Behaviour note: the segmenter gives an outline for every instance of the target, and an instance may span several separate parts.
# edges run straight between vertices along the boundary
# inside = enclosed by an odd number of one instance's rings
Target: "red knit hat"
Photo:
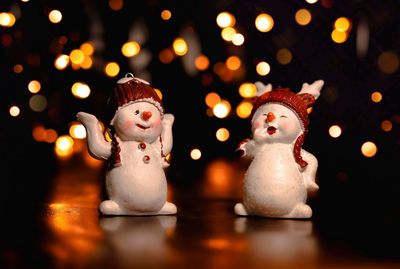
[[[117,111],[123,107],[136,102],[147,102],[153,104],[159,111],[162,117],[163,116],[164,110],[161,99],[160,98],[154,89],[148,82],[141,79],[134,77],[130,72],[126,76],[118,81],[116,86],[113,89],[108,101],[110,120],[111,120]]]
[[[302,158],[300,154],[302,144],[303,144],[305,136],[308,130],[308,123],[309,125],[308,117],[307,108],[314,104],[315,100],[314,96],[310,94],[306,93],[296,94],[292,92],[287,88],[281,88],[277,89],[273,89],[272,91],[268,91],[260,96],[256,97],[253,101],[253,107],[251,117],[252,118],[259,107],[265,104],[270,103],[277,103],[285,106],[290,109],[296,114],[300,121],[302,126],[303,132],[296,140],[293,153],[297,163],[302,167],[304,167],[308,164]]]

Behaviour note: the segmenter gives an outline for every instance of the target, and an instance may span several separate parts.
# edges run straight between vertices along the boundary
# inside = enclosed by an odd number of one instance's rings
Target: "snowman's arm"
[[[92,155],[98,159],[102,159],[107,160],[111,155],[111,143],[106,141],[100,128],[98,119],[93,115],[88,113],[82,112],[77,113],[77,119],[83,124],[86,130],[87,136],[87,140],[89,151]]]
[[[319,188],[315,181],[317,169],[318,167],[318,161],[315,156],[303,149],[301,151],[301,155],[304,161],[306,161],[308,164],[304,169],[302,172],[303,178],[306,185],[308,191],[315,191],[319,189]]]
[[[248,138],[239,143],[239,145],[236,151],[241,151],[242,154],[241,155],[242,157],[246,157],[251,158],[255,156],[255,152],[257,148],[257,146],[254,140]]]
[[[163,126],[161,135],[162,141],[162,150],[164,155],[168,155],[171,152],[173,144],[173,139],[172,128],[174,121],[174,116],[171,114],[165,114],[162,120],[162,126]]]

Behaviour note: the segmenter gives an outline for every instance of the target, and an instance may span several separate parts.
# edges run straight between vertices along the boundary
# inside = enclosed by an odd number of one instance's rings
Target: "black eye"
[[[136,115],[137,115],[141,112],[138,110],[137,110],[133,113]]]
[[[281,115],[280,118],[287,118],[287,116],[283,115]]]

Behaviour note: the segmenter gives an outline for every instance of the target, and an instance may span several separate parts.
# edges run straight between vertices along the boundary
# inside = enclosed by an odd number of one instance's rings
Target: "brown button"
[[[141,150],[145,150],[146,148],[146,144],[142,142],[138,145],[138,148]]]
[[[143,158],[143,162],[147,164],[150,162],[150,157],[147,155],[146,154]]]

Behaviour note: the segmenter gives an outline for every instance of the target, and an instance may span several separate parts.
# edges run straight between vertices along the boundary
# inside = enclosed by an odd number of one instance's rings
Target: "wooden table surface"
[[[2,268],[191,268],[400,268],[400,259],[397,228],[387,219],[368,216],[361,218],[335,211],[335,205],[326,205],[320,195],[310,198],[309,202],[314,209],[314,217],[310,220],[290,220],[236,217],[233,212],[233,206],[241,197],[241,181],[247,164],[232,160],[218,159],[206,165],[198,179],[187,185],[173,179],[192,175],[166,170],[169,181],[168,199],[177,205],[179,213],[175,216],[128,217],[103,217],[98,214],[98,205],[104,195],[103,188],[103,171],[97,162],[90,165],[81,161],[58,163],[59,168],[52,179],[46,198],[37,203],[17,205],[4,216],[3,221],[1,250]]]

